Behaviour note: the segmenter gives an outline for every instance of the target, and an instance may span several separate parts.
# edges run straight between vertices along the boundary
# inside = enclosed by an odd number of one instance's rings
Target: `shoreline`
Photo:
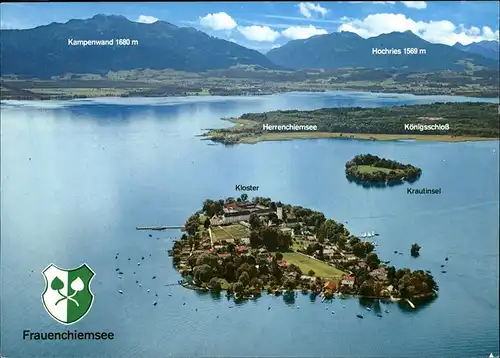
[[[318,132],[291,132],[286,133],[268,133],[261,135],[242,138],[236,144],[255,144],[268,141],[285,141],[301,139],[323,139],[360,140],[383,141],[396,141],[405,140],[427,142],[460,142],[499,141],[500,138],[492,138],[465,136],[437,135],[423,134],[424,135],[404,134],[385,134],[363,133],[340,133]],[[205,136],[209,139],[215,138],[210,136]]]
[[[341,92],[353,92],[377,94],[409,95],[420,96],[440,96],[463,97],[493,99],[498,98],[498,94],[483,93],[477,92],[451,93],[438,91],[432,92],[422,92],[406,91],[403,89],[399,91],[381,89],[377,90],[354,87],[339,87],[320,90],[312,88],[294,88],[274,90],[268,90],[261,92],[248,92],[236,91],[233,93],[224,92],[226,93],[201,94],[195,93],[177,93],[168,95],[160,94],[162,95],[134,93],[132,96],[120,88],[93,88],[83,87],[77,88],[79,92],[88,91],[85,95],[79,94],[63,94],[48,94],[32,92],[25,90],[21,90],[28,92],[21,95],[12,95],[4,94],[0,98],[1,101],[7,100],[16,101],[54,101],[84,99],[105,98],[171,98],[194,97],[208,97],[212,96],[233,97],[248,97],[269,96],[278,94],[293,93],[318,93]],[[50,87],[51,90],[59,91],[68,90],[65,87]],[[95,90],[96,94],[88,94],[90,89]]]
[[[267,141],[284,141],[300,139],[332,139],[382,141],[411,141],[434,142],[475,142],[486,141],[497,142],[500,138],[498,128],[491,128],[487,126],[480,131],[473,127],[474,121],[478,121],[477,103],[469,103],[467,109],[462,109],[455,103],[443,103],[438,109],[434,108],[437,104],[414,105],[413,109],[403,106],[393,106],[388,110],[392,111],[389,115],[377,108],[371,109],[348,108],[354,113],[344,120],[350,121],[348,125],[339,120],[339,109],[335,108],[311,110],[307,111],[290,111],[296,113],[292,115],[289,111],[271,111],[259,113],[248,113],[241,116],[220,119],[234,124],[224,128],[206,129],[199,135],[202,139],[226,145],[245,144],[254,144]],[[441,125],[448,126],[447,130],[421,131],[410,128],[403,130],[398,115],[406,119],[408,123],[414,123],[418,119],[424,121],[429,117],[435,116],[436,111],[448,110],[452,119],[458,113],[464,116],[470,116],[471,108],[475,117],[470,119],[465,130],[450,129],[448,123]],[[360,112],[370,118],[370,126],[362,123],[359,127],[355,121],[356,115]],[[304,126],[294,131],[284,127],[282,132],[279,124],[300,125]],[[303,116],[309,117],[314,125],[305,126],[304,120],[299,120]],[[496,104],[486,103],[480,105],[486,107],[492,111]],[[440,122],[445,122],[444,118],[439,117]],[[262,123],[270,124],[266,129]],[[403,114],[396,113],[404,110]]]
[[[216,293],[220,294],[225,293],[227,296],[232,297],[237,300],[243,300],[254,299],[264,295],[273,296],[282,296],[288,294],[292,294],[299,295],[297,294],[309,295],[313,294],[324,299],[326,301],[352,299],[383,300],[387,300],[396,303],[407,299],[403,297],[391,296],[366,296],[349,293],[338,293],[326,298],[322,292],[315,292],[308,289],[294,289],[289,291],[282,289],[272,292],[266,289],[254,293],[248,296],[243,296],[236,297],[236,294],[232,293],[228,293],[229,289],[222,289],[219,291],[215,291],[207,287],[199,286],[191,284],[189,285],[183,284],[181,287],[194,291],[209,293]],[[412,300],[430,299],[438,296],[436,292],[432,293],[419,295],[411,298]]]
[[[430,134],[391,134],[369,133],[357,133],[323,132],[314,131],[302,132],[270,132],[262,134],[254,135],[248,132],[244,132],[245,129],[250,129],[259,123],[250,120],[235,118],[223,118],[222,120],[235,124],[222,130],[236,131],[243,130],[242,134],[247,134],[247,136],[242,137],[233,143],[223,143],[229,136],[224,133],[218,132],[222,129],[208,129],[203,133],[197,136],[202,137],[202,140],[209,140],[216,143],[229,144],[255,144],[268,141],[286,141],[302,139],[328,139],[351,140],[382,141],[401,141],[405,140],[425,142],[474,142],[487,141],[498,142],[500,138],[465,136],[442,135]]]

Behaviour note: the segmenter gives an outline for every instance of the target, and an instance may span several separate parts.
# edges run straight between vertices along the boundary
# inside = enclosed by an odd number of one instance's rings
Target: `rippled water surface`
[[[498,142],[464,143],[380,142],[329,139],[262,143],[230,147],[212,146],[196,137],[203,129],[228,126],[219,118],[275,109],[309,109],[337,106],[382,106],[468,99],[445,97],[417,97],[406,95],[378,95],[343,92],[327,94],[291,94],[243,98],[104,99],[61,102],[2,102],[1,122],[2,354],[8,357],[74,357],[259,356],[486,357],[492,352],[498,354],[499,316],[498,296],[499,176]],[[270,295],[240,304],[209,294],[201,294],[168,284],[179,280],[166,251],[179,231],[152,233],[135,231],[135,225],[179,225],[207,199],[237,195],[235,184],[259,185],[258,195],[323,211],[326,216],[346,222],[352,233],[379,231],[379,256],[397,266],[432,270],[441,289],[437,300],[414,311],[404,305],[364,302],[352,299],[325,304],[299,294],[292,303]],[[91,288],[96,298],[91,311],[81,322],[66,328],[50,318],[39,300],[45,284],[40,271],[51,262],[68,269],[86,262],[97,272]],[[346,182],[343,164],[354,155],[366,152],[421,166],[423,174],[414,187],[442,188],[441,196],[407,196],[405,186],[371,190]],[[67,328],[82,331],[113,331],[116,339],[106,342],[57,342],[23,341],[22,331],[60,331]],[[419,259],[409,257],[409,248],[414,241],[422,246]],[[115,267],[124,271],[123,279],[117,279]],[[387,308],[391,312],[379,318],[376,313]],[[142,255],[146,257],[140,268],[135,265]],[[372,312],[365,311],[363,304],[373,305]],[[445,257],[447,274],[440,273]],[[366,316],[363,320],[355,318],[360,311]],[[403,251],[405,255],[394,255],[393,250]],[[158,306],[152,305],[157,292]],[[141,280],[142,289],[134,283]]]

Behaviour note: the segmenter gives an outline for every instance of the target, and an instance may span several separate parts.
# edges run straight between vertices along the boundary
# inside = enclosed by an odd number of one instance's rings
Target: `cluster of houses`
[[[294,236],[294,227],[297,223],[293,219],[293,215],[289,213],[286,218],[287,223],[283,223],[283,207],[278,206],[274,209],[261,205],[244,201],[225,204],[222,215],[214,215],[210,220],[211,226],[220,226],[238,223],[249,227],[250,214],[256,214],[265,225],[273,225],[270,216],[273,212],[281,222],[279,229]],[[181,254],[181,268],[188,269],[187,260],[190,255],[208,251],[218,256],[220,260],[231,255],[227,250],[227,244],[232,242],[235,246],[235,252],[240,255],[252,255],[259,259],[270,261],[274,258],[264,247],[257,250],[250,248],[250,238],[244,238],[226,239],[221,242],[214,242],[208,237],[200,242],[200,247],[192,251],[188,247],[184,247]],[[365,261],[360,259],[353,254],[340,249],[336,245],[328,244],[323,244],[323,252],[316,251],[311,255],[327,263],[334,265],[341,263],[350,270],[354,271],[367,265]],[[352,273],[337,281],[327,281],[322,289],[326,293],[331,293],[339,291],[348,292],[353,289],[356,281],[355,277]],[[304,245],[304,250],[297,250],[303,253],[308,243],[317,242],[316,236],[309,231],[307,227],[296,234]],[[387,275],[386,269],[382,267],[369,273],[372,279],[379,282],[386,281]],[[278,265],[283,268],[288,267],[288,261],[279,259]],[[316,277],[304,275],[300,279],[314,281]],[[387,293],[391,292],[391,287],[386,287]]]
[[[276,213],[279,220],[283,220],[283,214],[282,207],[277,207],[276,210],[260,205],[244,201],[239,202],[235,202],[227,204],[223,209],[223,215],[214,215],[210,220],[211,226],[228,225],[242,221],[245,222],[249,221],[251,214],[256,214],[261,220],[265,220],[271,213]]]
[[[283,206],[277,206],[275,210],[271,208],[261,205],[245,201],[240,202],[234,202],[227,204],[223,209],[223,214],[219,215],[214,215],[210,220],[210,224],[213,226],[223,226],[235,223],[239,223],[248,227],[251,213],[257,215],[264,224],[269,226],[273,225],[269,217],[272,214],[276,214],[279,221],[283,221]],[[287,220],[288,224],[283,222],[280,226],[280,230],[284,233],[290,234],[293,238],[294,234],[293,226],[297,225],[291,220]],[[242,239],[246,241],[250,239]]]

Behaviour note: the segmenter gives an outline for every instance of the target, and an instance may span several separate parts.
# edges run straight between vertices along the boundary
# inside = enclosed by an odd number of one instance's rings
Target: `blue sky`
[[[1,3],[0,8],[1,27],[5,29],[25,29],[56,22],[65,22],[74,18],[89,18],[97,14],[109,14],[122,15],[133,21],[150,22],[158,20],[167,21],[179,26],[192,26],[212,35],[263,51],[279,46],[290,40],[304,38],[314,35],[342,31],[354,32],[365,38],[389,32],[410,30],[421,37],[433,43],[453,44],[459,42],[466,44],[483,40],[498,40],[499,4],[495,1],[484,2],[480,1],[429,2],[419,1],[376,1],[370,2],[348,1],[344,2],[254,2],[139,3]]]

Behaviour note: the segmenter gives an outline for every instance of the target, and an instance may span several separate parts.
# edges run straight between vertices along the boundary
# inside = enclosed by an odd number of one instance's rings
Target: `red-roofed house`
[[[288,262],[285,260],[280,260],[277,262],[279,267],[286,267],[288,266]]]
[[[241,254],[242,253],[244,253],[248,251],[248,246],[240,245],[242,246],[237,246],[236,249],[237,252]]]
[[[337,286],[337,284],[336,283],[331,281],[327,281],[324,286],[324,290],[332,291],[336,290]]]

